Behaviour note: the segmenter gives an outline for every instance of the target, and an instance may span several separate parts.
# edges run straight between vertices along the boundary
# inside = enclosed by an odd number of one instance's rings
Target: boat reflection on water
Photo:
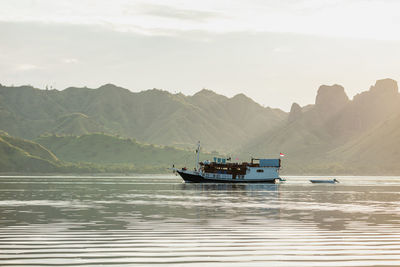
[[[279,220],[281,217],[280,196],[281,198],[280,187],[283,185],[277,184],[244,184],[210,183],[183,183],[176,186],[175,190],[181,190],[187,198],[187,207],[195,207],[195,211],[187,211],[192,214],[196,214],[196,217],[209,220],[211,218],[224,220],[224,221],[233,219],[238,223],[247,221],[251,218],[258,217],[257,214],[265,219],[272,220]]]
[[[243,184],[221,183],[183,183],[179,185],[178,184],[178,188],[184,190],[208,191],[241,191],[249,193],[252,192],[262,192],[266,193],[273,192],[278,192],[280,184]]]

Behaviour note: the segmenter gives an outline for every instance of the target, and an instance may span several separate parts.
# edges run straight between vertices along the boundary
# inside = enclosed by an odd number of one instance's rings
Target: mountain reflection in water
[[[128,177],[79,177],[69,176],[47,177],[0,177],[0,266],[29,265],[122,265],[135,265],[228,266],[335,266],[400,265],[400,236],[399,231],[400,177],[337,177],[341,184],[311,184],[308,177],[288,177],[286,184],[184,184],[176,176],[149,175]]]

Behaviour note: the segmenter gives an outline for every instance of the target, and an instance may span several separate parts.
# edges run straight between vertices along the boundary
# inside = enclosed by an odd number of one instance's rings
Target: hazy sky
[[[287,110],[294,101],[302,105],[313,103],[318,85],[337,83],[343,85],[350,97],[359,92],[366,90],[378,79],[389,77],[400,81],[400,1],[392,0],[276,0],[184,0],[134,0],[92,0],[65,1],[61,0],[0,0],[0,83],[7,85],[29,84],[42,88],[47,85],[62,89],[69,86],[80,86],[97,87],[106,83],[113,83],[135,91],[158,88],[190,95],[205,87],[230,97],[242,92],[262,104]]]

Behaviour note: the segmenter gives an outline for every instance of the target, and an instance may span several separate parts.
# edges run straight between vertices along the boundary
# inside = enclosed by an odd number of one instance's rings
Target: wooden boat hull
[[[284,180],[279,178],[271,179],[262,179],[253,180],[246,179],[248,180],[236,179],[238,180],[230,179],[224,179],[206,178],[202,177],[204,176],[189,173],[180,171],[177,171],[178,173],[182,178],[185,182],[198,183],[276,183]]]
[[[331,180],[310,180],[311,183],[320,183],[329,184],[333,184],[337,183],[337,181]]]

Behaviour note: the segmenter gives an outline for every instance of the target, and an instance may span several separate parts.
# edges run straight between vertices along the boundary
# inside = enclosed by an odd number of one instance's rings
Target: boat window
[[[264,172],[264,170],[260,169],[258,169],[257,172]]]

